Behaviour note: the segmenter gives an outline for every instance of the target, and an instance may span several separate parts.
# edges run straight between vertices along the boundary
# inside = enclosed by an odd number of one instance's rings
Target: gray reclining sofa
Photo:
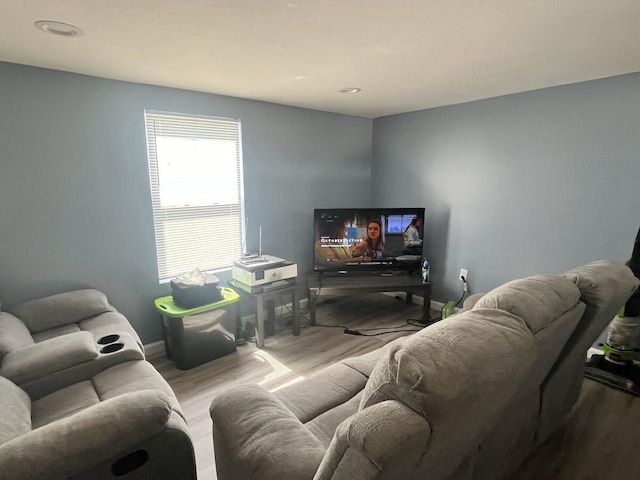
[[[234,479],[287,480],[358,479],[498,480],[507,478],[564,420],[581,392],[586,351],[640,284],[626,265],[600,260],[559,275],[540,275],[507,283],[482,296],[473,307],[362,356],[345,359],[304,380],[271,393],[259,385],[238,385],[216,396],[211,403],[215,460],[219,480]]]

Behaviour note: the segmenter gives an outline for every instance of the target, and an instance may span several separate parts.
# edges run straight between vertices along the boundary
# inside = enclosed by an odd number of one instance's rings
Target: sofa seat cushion
[[[35,342],[40,342],[64,335],[81,331],[87,331],[91,333],[95,339],[117,332],[128,332],[140,346],[143,350],[143,345],[137,333],[126,318],[120,313],[114,310],[110,310],[93,317],[88,318],[75,323],[71,323],[33,334],[32,337]]]
[[[340,363],[347,365],[363,374],[368,378],[379,360],[384,356],[387,351],[397,345],[399,345],[405,341],[407,337],[400,337],[368,353],[362,355],[341,360]]]
[[[90,380],[78,383],[52,393],[32,402],[32,416],[33,428],[38,428],[60,419],[68,417],[93,405],[100,403],[100,398],[96,392],[92,382]]]
[[[31,431],[32,430],[31,413],[31,402],[28,395],[21,389],[7,379],[0,377],[0,404],[2,407],[2,413],[0,416],[0,445]]]
[[[171,388],[150,363],[143,360],[135,360],[116,365],[95,375],[92,380],[83,381],[52,393],[34,401],[32,407],[33,429],[60,419],[68,417],[91,406],[122,395],[143,390],[155,390],[164,393],[171,404],[172,409],[178,413],[184,420],[184,415]]]
[[[576,305],[580,298],[580,291],[572,282],[561,276],[538,275],[509,282],[487,293],[474,304],[473,309],[495,308],[515,315],[523,319],[532,333],[536,333],[545,327],[556,318]]]
[[[441,435],[448,436],[448,441],[458,442],[462,445],[471,442],[487,428],[524,382],[536,359],[535,341],[524,321],[504,311],[484,309],[481,315],[473,310],[466,311],[437,323],[409,337],[404,343],[389,350],[376,366],[365,387],[360,405],[361,409],[386,400],[400,401],[425,418],[431,426],[436,439]]]
[[[57,327],[47,330],[33,334],[33,338],[36,343],[39,343],[54,338],[65,335],[82,331],[76,322],[71,324],[65,325]]]
[[[169,385],[154,368],[153,365],[144,360],[136,360],[119,364],[99,373],[93,377],[93,384],[97,394],[102,401],[119,396],[126,393],[149,389],[162,391],[166,395],[170,402],[172,409],[175,411],[186,421],[184,414],[173,391]]]
[[[567,271],[563,275],[575,284],[580,291],[582,301],[589,305],[597,307],[604,307],[612,303],[621,308],[638,287],[639,281],[628,266],[608,260],[599,260]]]
[[[106,296],[100,291],[93,289],[83,289],[54,295],[29,301],[18,305],[11,309],[12,313],[23,321],[32,333],[36,333],[63,325],[76,322],[105,312],[110,309]]]
[[[362,390],[358,394],[347,401],[321,414],[305,424],[311,433],[327,448],[328,448],[334,436],[336,430],[341,423],[358,412],[362,394]]]
[[[0,362],[6,354],[33,344],[34,340],[29,331],[22,321],[10,313],[4,312],[0,312]]]
[[[274,480],[291,479],[312,479],[323,458],[326,449],[310,431],[295,417],[291,411],[261,385],[234,385],[213,398],[210,409],[210,413],[213,424],[213,439],[217,477],[221,478]]]
[[[307,423],[322,414],[350,400],[363,390],[368,378],[353,368],[341,363],[336,363],[301,381],[276,391],[272,394],[277,398],[303,423]]]

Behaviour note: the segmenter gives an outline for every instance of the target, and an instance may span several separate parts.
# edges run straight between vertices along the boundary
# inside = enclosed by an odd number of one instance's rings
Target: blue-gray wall
[[[640,73],[622,76],[376,119],[373,130],[372,197],[377,205],[426,206],[425,233],[425,250],[432,266],[435,300],[459,299],[462,287],[458,277],[460,268],[468,268],[471,291],[486,291],[508,280],[538,273],[557,273],[592,260],[606,258],[624,262],[629,258],[640,221]]]
[[[32,298],[77,287],[95,287],[105,292],[114,305],[128,317],[146,344],[162,338],[159,316],[154,312],[153,299],[169,293],[167,285],[158,285],[146,149],[143,109],[240,118],[242,123],[246,209],[249,225],[248,247],[257,248],[257,226],[263,225],[263,251],[295,261],[301,273],[311,268],[312,246],[312,211],[314,207],[351,205],[354,195],[369,201],[372,120],[207,94],[134,84],[0,62],[0,298],[5,306]]]
[[[312,208],[321,207],[378,206],[426,206],[426,252],[432,264],[435,301],[459,298],[461,286],[456,278],[460,268],[468,268],[472,291],[485,291],[511,279],[536,273],[555,273],[600,257],[626,261],[640,222],[640,73],[371,120],[220,96],[126,83],[0,62],[0,298],[5,305],[81,286],[100,288],[131,321],[146,343],[162,339],[159,319],[152,306],[154,298],[168,293],[167,285],[158,285],[146,156],[143,110],[148,109],[231,117],[242,119],[246,207],[249,229],[248,247],[257,248],[257,226],[263,225],[264,251],[298,262],[301,274],[311,268]]]

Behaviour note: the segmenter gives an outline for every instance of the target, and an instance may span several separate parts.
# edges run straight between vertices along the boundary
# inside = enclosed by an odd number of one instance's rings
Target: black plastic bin
[[[176,364],[177,368],[184,370],[192,368],[230,353],[236,351],[236,324],[239,314],[239,296],[233,289],[221,287],[224,300],[190,309],[186,309],[178,306],[174,303],[172,295],[155,299],[156,310],[162,314],[162,323],[167,356]]]

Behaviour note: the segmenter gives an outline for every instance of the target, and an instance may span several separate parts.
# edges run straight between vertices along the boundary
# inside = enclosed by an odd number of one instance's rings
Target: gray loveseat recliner
[[[562,423],[577,398],[582,385],[586,350],[640,284],[626,265],[600,260],[557,276],[536,276],[510,282],[482,296],[472,308],[362,356],[343,360],[302,381],[272,393],[257,385],[244,385],[231,388],[214,398],[210,408],[217,473],[220,480],[231,479],[362,479],[497,480],[506,477]]]
[[[11,380],[32,395],[43,396],[55,390],[92,377],[99,372],[124,361],[145,359],[144,350],[140,338],[127,319],[112,306],[102,292],[94,289],[84,289],[54,295],[25,302],[11,308],[9,312],[0,312],[0,375]]]
[[[144,356],[140,339],[127,320],[110,305],[103,294],[96,290],[81,290],[30,301],[12,308],[12,314],[0,311],[0,403],[3,408],[0,418],[0,480],[41,479],[196,479],[194,451],[182,410],[171,388]]]
[[[61,388],[41,397],[31,396],[7,379],[0,377],[0,402],[4,410],[0,418],[0,480],[52,479],[88,480],[93,479],[196,479],[194,452],[182,411],[170,387],[150,364],[143,359],[119,364],[97,374],[90,379]]]
[[[126,318],[111,305],[104,293],[94,289],[82,289],[58,294],[32,300],[17,305],[4,312],[0,312],[0,358],[12,351],[59,336],[82,331],[90,332],[96,339],[117,331],[124,331],[133,337],[144,352],[143,345],[137,333]]]

